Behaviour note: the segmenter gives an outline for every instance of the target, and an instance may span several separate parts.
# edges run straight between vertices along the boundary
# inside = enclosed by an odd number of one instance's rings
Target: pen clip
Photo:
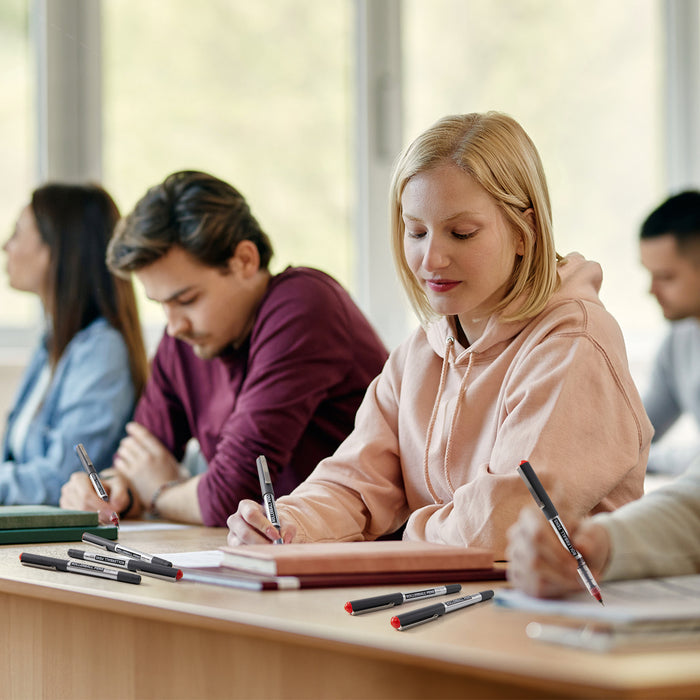
[[[402,631],[427,623],[440,617],[437,613],[422,620],[411,623],[404,625],[400,625],[399,630]]]
[[[351,613],[353,616],[387,609],[397,606],[394,602],[388,602],[388,603],[356,611],[353,610]]]
[[[79,442],[75,447],[76,453],[84,469],[90,473],[92,465],[91,461],[89,457],[83,444]]]
[[[272,483],[268,465],[265,456],[261,455],[256,459],[256,464],[258,468],[258,472],[261,484],[261,488],[264,490],[266,486],[271,486]]]

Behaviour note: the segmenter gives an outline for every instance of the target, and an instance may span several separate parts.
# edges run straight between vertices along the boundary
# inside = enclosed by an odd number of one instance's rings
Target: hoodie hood
[[[489,319],[482,335],[467,349],[457,341],[454,317],[442,317],[428,324],[425,329],[428,342],[437,355],[449,362],[460,364],[467,361],[464,352],[484,353],[490,350],[498,353],[499,349],[517,335],[530,323],[531,319],[504,323],[500,318],[517,308],[518,299],[498,314],[494,314]],[[570,253],[560,262],[557,269],[560,282],[559,286],[539,316],[563,303],[574,299],[594,303],[603,307],[599,297],[599,292],[602,282],[602,268],[598,263],[586,260],[580,253]],[[451,343],[447,342],[448,337],[452,339],[454,347],[450,350]],[[448,358],[447,354],[451,354],[452,359]]]
[[[458,429],[459,417],[475,357],[487,361],[501,355],[514,338],[520,334],[534,319],[511,322],[500,321],[501,314],[493,314],[489,320],[481,337],[470,346],[466,348],[458,342],[453,317],[444,317],[426,327],[426,336],[431,347],[442,360],[441,376],[426,434],[423,458],[423,473],[426,487],[436,503],[443,503],[444,499],[438,493],[432,481],[429,468],[430,454],[436,431],[445,435],[442,475],[449,494],[454,493],[455,487],[450,476],[455,433]],[[537,315],[537,323],[550,312],[569,301],[590,302],[603,307],[598,295],[602,281],[602,270],[599,264],[585,259],[579,253],[572,253],[564,258],[558,265],[559,286],[541,313]],[[455,368],[459,377],[457,381],[456,398],[450,401],[454,410],[446,426],[440,426],[438,418],[445,396],[453,397],[453,390],[448,389],[448,377],[451,367]],[[520,300],[516,300],[503,310],[504,315],[516,308]]]

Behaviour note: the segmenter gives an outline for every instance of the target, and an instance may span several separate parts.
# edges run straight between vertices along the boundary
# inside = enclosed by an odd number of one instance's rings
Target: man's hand
[[[101,475],[101,480],[109,498],[109,502],[102,501],[97,494],[87,474],[83,472],[74,472],[61,489],[60,507],[74,510],[97,511],[99,515],[99,521],[103,524],[110,524],[112,512],[122,513],[129,505],[130,501],[128,481],[116,473]],[[128,516],[138,516],[142,508],[142,504],[133,493],[134,502],[128,512]]]
[[[127,435],[120,443],[114,462],[115,469],[130,483],[135,496],[146,506],[150,505],[152,497],[161,485],[179,478],[179,466],[173,455],[164,447],[162,443],[143,426],[134,422],[129,422],[126,427]]]
[[[244,499],[239,502],[237,512],[228,517],[227,523],[229,530],[227,538],[227,543],[232,546],[246,544],[270,544],[281,536],[286,544],[292,542],[296,532],[296,527],[292,524],[285,525],[281,520],[281,532],[280,534],[266,516],[263,507],[258,503],[252,500]]]
[[[576,560],[562,545],[546,518],[534,506],[522,509],[518,520],[508,531],[508,545],[506,551],[508,562],[507,576],[509,581],[516,587],[533,596],[546,597],[556,597],[566,593],[581,590],[583,585],[578,574]],[[589,519],[573,524],[570,533],[572,544],[582,554],[596,579],[607,564],[610,548],[609,538],[606,529]]]

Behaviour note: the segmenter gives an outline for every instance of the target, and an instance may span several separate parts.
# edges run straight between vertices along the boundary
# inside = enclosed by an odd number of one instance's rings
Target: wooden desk
[[[534,616],[483,604],[402,633],[390,628],[388,611],[352,618],[342,608],[346,600],[388,591],[387,587],[270,592],[250,592],[193,583],[172,583],[145,577],[138,586],[20,566],[18,556],[22,550],[64,557],[69,544],[0,547],[0,698],[167,698],[355,698],[687,698],[700,696],[700,650],[599,654],[545,645],[526,638],[525,626]],[[165,552],[213,549],[224,541],[224,530],[193,528],[185,530],[121,533],[120,542],[146,551]],[[468,583],[466,593],[501,584]]]

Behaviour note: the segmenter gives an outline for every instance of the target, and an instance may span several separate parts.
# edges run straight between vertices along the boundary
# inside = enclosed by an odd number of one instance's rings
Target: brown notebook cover
[[[504,580],[507,576],[505,567],[500,568],[447,570],[438,572],[428,571],[370,572],[338,574],[311,574],[296,576],[266,576],[244,572],[225,567],[213,568],[183,568],[183,582],[190,581],[251,590],[276,590],[384,585],[419,584],[427,584],[440,585],[453,582],[484,581]]]
[[[493,565],[493,555],[489,550],[411,541],[363,541],[359,542],[334,542],[274,545],[222,546],[223,565],[236,570],[272,576],[323,574],[372,574],[396,572],[433,572],[438,576],[440,571],[480,569],[490,569]]]

